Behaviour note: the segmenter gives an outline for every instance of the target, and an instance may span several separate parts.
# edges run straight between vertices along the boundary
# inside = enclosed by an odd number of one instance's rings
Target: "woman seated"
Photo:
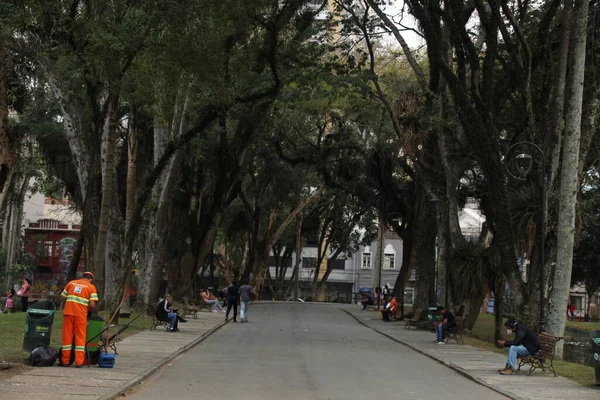
[[[204,303],[212,306],[212,313],[217,313],[219,309],[220,311],[224,312],[226,311],[222,308],[217,299],[210,295],[207,289],[206,289],[201,292],[201,296],[202,300]]]

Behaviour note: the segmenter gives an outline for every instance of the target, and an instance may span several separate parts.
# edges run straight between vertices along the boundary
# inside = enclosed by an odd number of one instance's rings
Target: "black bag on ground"
[[[58,358],[58,351],[55,349],[46,345],[38,345],[32,350],[28,361],[31,366],[46,367],[53,366]]]

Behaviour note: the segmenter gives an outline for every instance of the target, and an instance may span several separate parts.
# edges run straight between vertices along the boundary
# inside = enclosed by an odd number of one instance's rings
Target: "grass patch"
[[[0,379],[4,379],[17,373],[21,372],[25,369],[30,368],[24,364],[30,354],[22,349],[25,327],[26,313],[0,314],[0,362],[11,368],[4,370],[0,370]],[[121,334],[121,338],[127,337],[149,328],[152,323],[152,318],[146,315],[142,315],[130,325],[130,327]],[[50,346],[56,349],[61,348],[62,314],[62,310],[55,313],[51,336]],[[119,318],[119,326],[127,324],[132,319],[128,318]],[[107,318],[107,313],[99,312],[102,317]],[[110,332],[114,332],[120,328],[114,326]],[[134,312],[131,316],[134,317],[138,314]]]
[[[591,331],[596,330],[600,330],[600,322],[587,322],[571,321],[567,321],[566,324],[567,327],[573,328],[581,330]]]
[[[497,348],[494,344],[494,315],[484,313],[480,314],[472,331],[469,336],[465,337],[465,343],[479,349],[491,351],[500,354],[507,355],[507,348]],[[594,368],[575,363],[566,362],[555,359],[554,364],[557,374],[585,386],[594,387]],[[592,330],[600,328],[598,323],[567,321],[567,326],[579,329]],[[585,328],[578,326],[583,324]]]

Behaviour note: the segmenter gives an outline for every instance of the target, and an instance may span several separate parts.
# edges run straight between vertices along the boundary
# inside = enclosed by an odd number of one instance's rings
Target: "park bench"
[[[405,325],[405,329],[409,329],[411,327],[415,327],[417,328],[421,323],[421,315],[423,311],[421,308],[417,308],[414,313],[413,317],[411,319],[407,319]]]
[[[545,373],[547,369],[552,372],[556,378],[557,374],[553,366],[553,360],[555,353],[555,346],[557,342],[564,338],[560,337],[556,337],[542,333],[537,336],[540,342],[541,348],[540,352],[536,355],[531,355],[519,357],[519,361],[517,370],[520,370],[523,365],[530,365],[529,374],[536,369],[542,369]]]
[[[155,330],[158,326],[165,328],[168,332],[170,325],[170,321],[166,320],[160,319],[156,316],[156,309],[157,305],[150,305],[148,308],[148,313],[152,314],[153,319],[152,324],[150,328],[150,330]]]
[[[182,297],[183,303],[183,308],[182,312],[184,317],[190,315],[195,319],[197,319],[197,314],[200,310],[200,307],[197,306],[193,303],[189,302],[187,297]]]
[[[464,344],[463,338],[465,317],[455,317],[456,326],[447,330],[445,334],[445,343],[448,344],[450,340],[455,340],[459,344]]]

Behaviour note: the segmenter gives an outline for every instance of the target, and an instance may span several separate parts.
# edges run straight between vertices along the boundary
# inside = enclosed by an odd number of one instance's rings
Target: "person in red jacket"
[[[97,291],[95,287],[92,283],[94,276],[92,272],[84,272],[81,279],[70,281],[66,286],[61,295],[66,300],[63,313],[62,344],[62,355],[61,359],[62,365],[69,365],[73,343],[75,344],[75,361],[76,367],[81,367],[84,362],[85,345],[86,339],[87,318],[88,312],[94,311],[98,298]]]
[[[573,319],[575,316],[575,311],[576,309],[575,304],[570,304],[569,307],[569,313],[570,315],[569,320],[573,320]]]
[[[395,315],[398,309],[398,306],[396,298],[395,299],[392,295],[388,295],[388,302],[387,304],[382,312],[382,320],[386,322],[390,322],[390,315]]]

